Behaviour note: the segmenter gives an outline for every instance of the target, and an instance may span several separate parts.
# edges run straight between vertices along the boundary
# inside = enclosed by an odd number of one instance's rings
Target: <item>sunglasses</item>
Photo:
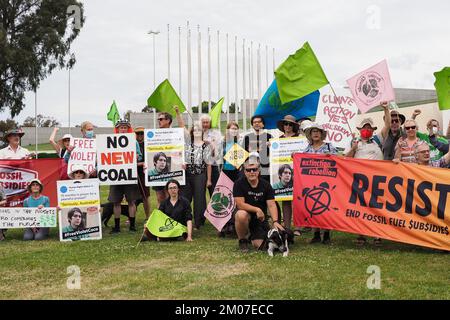
[[[162,121],[167,120],[166,118],[158,118],[158,121]]]
[[[289,122],[284,122],[284,126],[289,126],[293,127],[295,125],[293,123]]]
[[[136,132],[136,135],[144,135],[144,132]]]
[[[399,123],[399,119],[393,119],[392,118],[391,123]]]
[[[405,130],[408,130],[406,131],[411,130],[415,130],[416,128],[416,126],[412,126],[408,127],[405,126]]]
[[[249,168],[244,170],[249,173],[252,172],[257,172],[260,170],[257,168]]]

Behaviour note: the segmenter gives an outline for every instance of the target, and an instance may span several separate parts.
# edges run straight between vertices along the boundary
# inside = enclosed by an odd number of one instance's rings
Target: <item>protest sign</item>
[[[168,180],[174,179],[178,181],[181,185],[185,185],[185,172],[182,167],[182,166],[185,161],[185,152],[184,129],[180,128],[169,128],[167,129],[154,129],[145,131],[145,156],[147,168],[145,171],[146,182],[145,186],[165,186]]]
[[[57,185],[58,193],[58,204],[60,208],[59,223],[60,241],[87,240],[97,240],[102,238],[102,234],[100,208],[99,179],[87,179],[85,180],[78,180],[58,181]]]
[[[302,137],[293,137],[287,138],[270,139],[270,181],[275,193],[275,200],[280,201],[287,201],[292,200],[293,182],[293,160],[291,155],[296,152],[300,152],[308,147],[308,141]]]
[[[40,209],[36,208],[11,208],[0,208],[0,229],[10,229],[33,228],[55,227],[57,226],[56,222],[57,218],[56,216],[57,212],[57,208],[48,208],[48,207]]]
[[[117,134],[97,135],[98,176],[101,185],[116,185],[137,184],[137,160],[136,139],[134,133],[126,133],[122,134]]]
[[[237,143],[235,143],[229,150],[225,155],[224,158],[227,162],[234,166],[238,170],[244,162],[245,162],[249,155],[249,153]]]
[[[74,148],[70,154],[70,156],[67,168],[67,174],[69,175],[72,171],[72,166],[82,166],[89,174],[95,171],[96,165],[96,140],[94,139],[76,138],[72,137],[70,141],[70,146],[73,146]]]
[[[336,94],[335,96],[330,87],[325,87],[320,90],[320,98],[316,118],[316,122],[321,125],[328,132],[325,141],[331,143],[336,147],[345,149],[351,145],[352,137],[352,132],[357,132],[356,127],[356,117],[358,113],[358,108],[349,90],[347,89],[335,89]]]
[[[44,189],[43,193],[49,197],[51,207],[57,205],[56,185],[56,181],[61,178],[64,159],[39,159],[37,160],[0,160],[0,184],[5,191],[7,203],[6,207],[22,207],[24,199],[28,196],[27,186],[32,179],[38,178],[43,183]]]
[[[229,179],[227,175],[223,172],[221,172],[212,196],[204,215],[215,227],[219,231],[221,231],[227,222],[231,219],[232,215],[236,208],[236,204],[233,195],[233,181]]]
[[[371,109],[379,105],[384,101],[391,101],[395,100],[395,96],[390,77],[387,62],[388,61],[384,60],[379,63],[369,68],[349,79],[347,83],[358,107],[362,113],[365,113]]]
[[[396,164],[390,161],[356,159],[322,155],[295,153],[294,158],[294,225],[335,230],[391,240],[450,251],[450,201],[447,201],[450,190],[450,170],[404,163]]]
[[[165,214],[159,210],[154,210],[151,215],[147,222],[146,227],[150,233],[157,237],[166,238],[180,237],[185,233],[187,233],[187,226],[182,225]]]

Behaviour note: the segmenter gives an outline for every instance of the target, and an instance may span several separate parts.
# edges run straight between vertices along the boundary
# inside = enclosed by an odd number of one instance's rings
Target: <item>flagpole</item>
[[[251,96],[250,105],[250,111],[252,116],[254,113],[254,96],[255,92],[254,87],[254,66],[253,47],[253,41],[251,41],[250,52],[249,54],[250,58],[249,60],[250,66],[249,70],[250,74],[250,78],[251,80],[249,81],[250,85],[250,98]]]
[[[237,36],[235,36],[235,42],[234,46],[235,50],[235,121],[237,124],[239,120],[238,117],[238,65],[237,46]]]
[[[274,78],[275,68],[275,48],[273,48],[273,76]]]
[[[268,88],[268,47],[266,44],[265,48],[266,56],[265,63],[266,79],[266,88]]]
[[[199,118],[200,118],[203,112],[202,109],[202,96],[201,98],[202,84],[201,63],[201,36],[200,27],[201,26],[197,25],[198,31],[198,97],[199,101],[198,108]]]
[[[167,45],[167,49],[168,65],[168,78],[167,78],[170,82],[170,26],[171,25],[167,24],[167,32],[168,32],[167,37],[167,41],[168,41]]]
[[[333,87],[329,81],[330,88],[331,88],[334,95],[336,99],[336,101],[337,101],[342,112],[342,114],[345,114],[344,111],[343,107],[341,106],[340,101],[337,96]],[[353,132],[346,118],[346,123],[349,129],[351,134],[353,135]]]
[[[243,105],[242,109],[243,119],[243,123],[242,127],[244,131],[245,132],[247,128],[246,123],[246,103],[246,85],[245,72],[246,74],[245,65],[245,39],[243,39],[243,82]]]
[[[191,31],[189,25],[189,20],[187,23],[187,56],[188,64],[187,62],[188,72],[187,70],[188,76],[188,106],[187,108],[188,114],[190,110],[191,112],[192,100],[192,91],[191,82],[192,78],[191,69]],[[192,124],[190,120],[189,122],[189,126],[193,125]]]
[[[208,112],[212,111],[211,110],[211,50],[210,46],[211,44],[210,29],[208,26]]]
[[[217,76],[218,82],[218,96],[217,100],[218,102],[221,97],[220,94],[220,32],[218,29],[217,34],[217,59],[218,65],[217,63],[218,68],[218,72]]]
[[[261,73],[261,44],[258,44],[258,48],[257,63],[257,68],[258,86],[258,98],[257,102],[258,104],[261,99],[261,84],[262,80]]]
[[[179,93],[181,99],[182,97],[182,75],[181,58],[182,60],[181,53],[181,28],[179,25],[178,30],[180,32],[178,32],[179,56]]]
[[[229,37],[227,32],[226,37],[226,70],[227,70],[226,74],[227,86],[226,84],[227,96],[227,124],[228,124],[230,120],[229,105],[230,107],[229,92]]]
[[[248,67],[249,83],[248,81],[249,89],[249,111],[251,117],[253,115],[252,111],[253,107],[253,88],[252,70],[251,51],[250,46],[248,49],[247,47],[248,55]]]

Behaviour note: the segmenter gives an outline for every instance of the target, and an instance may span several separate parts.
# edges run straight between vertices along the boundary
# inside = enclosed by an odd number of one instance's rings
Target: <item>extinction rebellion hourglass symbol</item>
[[[305,208],[311,216],[311,219],[315,215],[319,215],[325,212],[330,210],[331,196],[330,192],[336,188],[336,185],[330,190],[330,186],[325,181],[318,186],[314,186],[312,189],[308,188],[303,189],[302,195],[304,198]]]

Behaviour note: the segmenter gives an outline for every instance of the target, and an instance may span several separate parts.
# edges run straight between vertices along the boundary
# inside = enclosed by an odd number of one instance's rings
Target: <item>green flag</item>
[[[297,100],[319,89],[329,83],[329,82],[321,66],[308,42],[306,42],[294,55],[290,55],[277,69],[275,72],[275,76],[280,97],[282,104],[288,103],[292,101]]]
[[[180,112],[184,112],[186,109],[183,103],[174,89],[170,83],[168,78],[161,83],[147,100],[147,106],[154,108],[160,112],[166,112],[174,116],[177,115],[173,107],[176,105],[179,107]]]
[[[187,233],[187,227],[169,217],[161,211],[155,209],[148,220],[146,226],[149,231],[154,235],[158,237],[165,238],[169,238],[182,236],[184,232]]]
[[[442,110],[450,110],[450,67],[445,67],[439,72],[434,73],[436,80],[434,84],[435,86],[438,99],[439,109]]]
[[[219,128],[219,124],[221,120],[221,116],[224,99],[224,97],[223,96],[211,110],[209,113],[209,115],[211,118],[211,128]]]
[[[111,121],[112,121],[113,125],[114,126],[120,118],[120,114],[117,108],[116,103],[114,100],[113,103],[110,108],[110,110],[107,115],[107,119]]]

